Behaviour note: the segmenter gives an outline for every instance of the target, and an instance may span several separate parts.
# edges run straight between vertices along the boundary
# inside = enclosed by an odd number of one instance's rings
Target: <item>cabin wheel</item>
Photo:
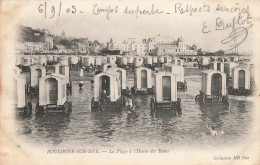
[[[177,99],[176,108],[178,115],[181,115],[182,113],[181,103],[181,99],[179,98]]]
[[[96,107],[95,108],[94,96],[91,100],[91,111],[94,112]]]
[[[228,88],[228,94],[233,95],[234,88],[231,86]]]
[[[155,102],[154,98],[151,98],[151,109],[152,111],[155,110]]]
[[[134,86],[134,94],[138,93],[137,92],[137,90]]]
[[[229,100],[228,96],[223,96],[222,98],[222,102],[225,104],[229,104]]]
[[[184,86],[186,92],[187,90],[187,83],[184,79]]]
[[[201,96],[199,93],[197,96],[196,94],[195,101],[199,101]]]
[[[33,103],[29,102],[28,103],[27,109],[28,115],[32,115],[32,104]]]
[[[122,106],[125,106],[126,104],[126,100],[125,95],[122,99]]]

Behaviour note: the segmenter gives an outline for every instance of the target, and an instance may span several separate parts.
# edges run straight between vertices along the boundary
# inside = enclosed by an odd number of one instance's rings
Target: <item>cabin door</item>
[[[217,70],[221,71],[221,63],[217,63]]]
[[[147,87],[147,70],[142,70],[141,73],[141,88],[142,88],[146,89]]]
[[[245,71],[244,70],[240,70],[239,72],[238,81],[238,87],[241,88],[245,88]]]
[[[65,66],[59,66],[59,74],[65,75]]]
[[[164,63],[167,63],[167,57],[164,57]]]
[[[49,97],[48,104],[57,104],[58,96],[58,82],[57,80],[53,78],[49,78],[47,81],[48,85],[48,93]]]
[[[177,65],[181,65],[181,61],[179,60],[177,60]]]
[[[216,73],[212,75],[211,82],[211,95],[220,95],[222,92],[222,78],[221,74],[217,73]]]
[[[36,74],[37,74],[35,78],[38,79],[36,81],[38,86],[39,84],[39,80],[42,76],[42,70],[40,69],[36,69]]]
[[[105,76],[102,76],[101,80],[102,78],[102,84],[101,88],[102,92],[101,90],[103,96],[105,93],[106,96],[110,96],[110,77],[103,75]]]
[[[169,76],[163,76],[162,79],[162,88],[163,96],[162,94],[163,98],[163,101],[170,101],[171,99],[171,77]]]
[[[51,66],[48,66],[46,69],[47,75],[54,73],[55,73],[55,67]]]

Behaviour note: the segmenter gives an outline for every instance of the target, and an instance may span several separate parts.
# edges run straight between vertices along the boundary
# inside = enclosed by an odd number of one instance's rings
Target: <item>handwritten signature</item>
[[[228,37],[222,40],[221,41],[222,44],[227,44],[232,42],[232,40],[235,44],[236,45],[225,51],[230,51],[236,48],[244,42],[248,35],[248,31],[253,25],[252,23],[250,26],[246,27],[240,27],[235,29],[230,33]]]
[[[232,44],[231,48],[224,51],[230,51],[235,49],[245,41],[248,35],[249,31],[249,30],[253,25],[251,21],[252,17],[249,14],[249,12],[245,13],[244,18],[241,13],[240,11],[237,16],[233,17],[233,18],[230,22],[226,22],[224,21],[219,17],[216,18],[215,31],[225,31],[229,29],[231,29],[231,31],[229,35],[221,41],[221,44],[225,45],[230,44]],[[206,34],[212,32],[209,28],[208,29],[207,22],[204,21],[203,24],[202,33]]]

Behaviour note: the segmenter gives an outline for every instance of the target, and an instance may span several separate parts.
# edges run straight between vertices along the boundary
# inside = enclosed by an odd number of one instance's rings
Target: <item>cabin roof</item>
[[[20,71],[21,73],[22,71],[22,69],[16,66],[12,69]]]
[[[227,62],[224,62],[224,64],[231,64],[232,63],[237,64],[237,63],[229,61],[225,61]]]
[[[108,71],[115,71],[116,73],[116,70],[120,70],[121,71],[126,72],[126,70],[119,67],[111,67],[113,68],[108,68]]]
[[[14,76],[14,79],[19,79],[20,78],[26,80],[26,76],[21,74],[18,74]]]
[[[182,67],[179,65],[171,63],[166,63],[168,64],[164,64],[163,66],[168,67]]]
[[[249,65],[245,64],[240,64],[232,68],[235,69],[241,68],[244,69],[248,69],[249,67]]]
[[[59,63],[56,64],[52,66],[55,66],[53,67],[58,66],[67,66]]]
[[[65,75],[54,73],[47,75],[44,77],[42,78],[46,78],[45,79],[54,77],[60,79],[65,79]]]
[[[160,75],[163,76],[176,76],[178,75],[170,72],[163,71],[161,71],[157,73],[154,73],[155,76],[159,75],[158,76]]]
[[[152,69],[142,66],[138,67],[137,66],[136,70],[145,70],[143,69],[147,70],[151,70]]]
[[[202,71],[202,73],[208,74],[213,73],[224,73],[218,70],[209,69],[209,70]]]
[[[45,69],[45,67],[41,65],[31,65],[30,68],[38,68]]]
[[[94,75],[99,77],[101,76],[104,75],[116,76],[120,75],[120,73],[112,70],[107,70],[109,71],[104,71],[96,75]]]

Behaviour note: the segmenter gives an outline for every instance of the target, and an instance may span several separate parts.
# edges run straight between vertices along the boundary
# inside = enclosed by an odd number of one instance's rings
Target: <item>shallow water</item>
[[[150,100],[152,96],[143,95],[134,97],[139,107],[135,113],[130,113],[124,109],[118,112],[114,111],[102,112],[91,112],[90,105],[94,87],[89,81],[85,81],[82,90],[79,89],[77,80],[72,82],[73,86],[72,94],[68,99],[72,101],[73,107],[73,111],[69,117],[59,114],[48,114],[40,118],[35,118],[34,114],[31,118],[25,118],[17,114],[17,131],[20,138],[29,143],[34,144],[43,144],[46,146],[72,146],[76,147],[91,146],[103,147],[132,146],[158,146],[172,148],[187,146],[220,147],[230,145],[234,146],[244,141],[251,132],[253,108],[253,103],[250,98],[230,96],[230,107],[214,105],[199,106],[194,99],[200,89],[201,81],[200,76],[185,76],[189,89],[185,92],[179,92],[178,95],[182,101],[182,116],[176,116],[170,111],[164,111],[151,113],[150,106]],[[128,73],[128,87],[133,86],[133,74]],[[214,126],[219,135],[212,136],[208,128]],[[36,104],[33,103],[33,110]]]

